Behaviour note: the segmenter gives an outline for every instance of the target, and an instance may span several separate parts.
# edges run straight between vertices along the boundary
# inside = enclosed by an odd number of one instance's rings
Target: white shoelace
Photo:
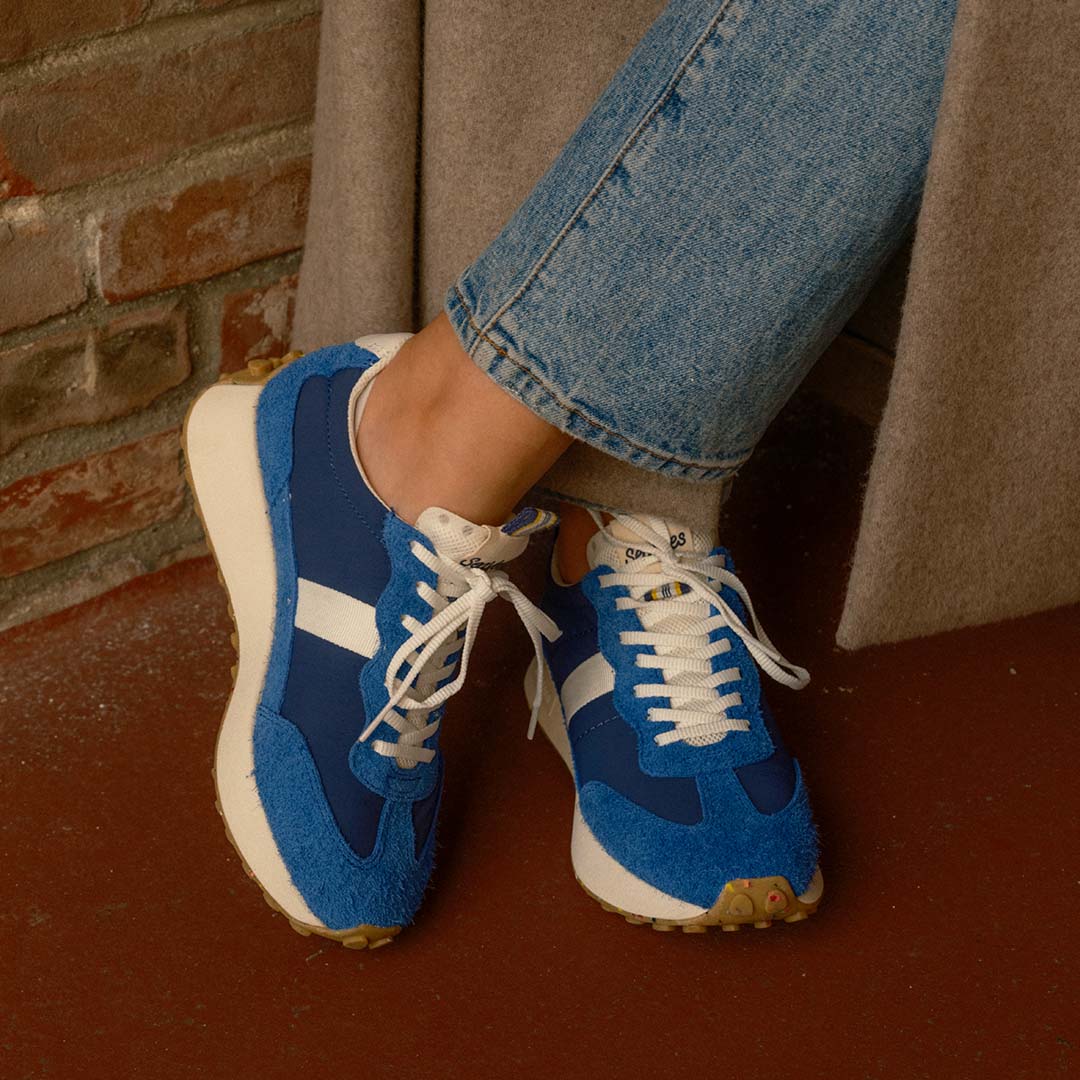
[[[711,633],[723,627],[731,629],[764,672],[781,684],[800,689],[809,682],[809,672],[782,657],[760,624],[746,589],[736,576],[724,567],[722,557],[670,550],[668,538],[633,516],[619,515],[617,521],[636,535],[635,546],[661,563],[651,572],[615,572],[600,576],[600,587],[625,586],[630,595],[616,599],[618,609],[637,611],[643,630],[620,633],[620,641],[626,645],[651,646],[654,654],[640,653],[635,661],[639,667],[659,671],[662,682],[636,685],[635,696],[666,698],[671,707],[649,709],[649,721],[674,725],[654,738],[659,746],[681,741],[700,746],[721,740],[728,732],[749,730],[747,719],[729,716],[729,711],[743,703],[738,691],[722,692],[722,688],[743,679],[738,666],[713,672],[713,658],[731,651],[731,639],[709,641]],[[725,585],[736,591],[752,618],[753,633],[719,594]],[[611,544],[624,547],[626,542],[601,526]]]
[[[527,599],[503,572],[464,566],[413,541],[412,554],[437,575],[438,590],[418,581],[417,592],[432,609],[432,617],[425,623],[406,615],[401,619],[409,635],[389,661],[384,683],[390,698],[360,736],[360,741],[366,741],[383,721],[400,734],[396,741],[374,740],[371,745],[375,753],[395,758],[402,768],[432,760],[435,751],[422,744],[438,730],[439,720],[427,721],[428,714],[452,696],[463,686],[471,653],[486,604],[500,595],[512,604],[526,630],[537,657],[537,681],[528,737],[533,737],[541,703],[543,662],[541,636],[552,642],[561,634],[554,622]],[[457,676],[441,688],[437,686],[454,667],[448,660],[460,643],[460,664]],[[398,673],[407,664],[403,677]]]

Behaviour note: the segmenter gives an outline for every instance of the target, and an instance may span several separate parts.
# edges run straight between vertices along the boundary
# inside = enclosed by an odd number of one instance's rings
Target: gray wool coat
[[[868,480],[838,642],[851,648],[1015,616],[1080,600],[1080,17],[1074,5],[1011,0],[961,0],[913,254],[891,385]],[[449,283],[488,243],[557,153],[664,3],[660,0],[589,4],[564,0],[325,0],[322,25],[312,198],[298,299],[295,344],[303,349],[424,323],[438,312]],[[692,505],[716,508],[698,487],[658,477],[582,447],[567,455],[547,482],[600,502],[676,514]]]

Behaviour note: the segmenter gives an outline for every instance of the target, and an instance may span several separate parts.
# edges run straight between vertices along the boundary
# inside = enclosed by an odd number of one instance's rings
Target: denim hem
[[[564,393],[544,379],[521,357],[494,339],[495,325],[489,325],[482,331],[456,283],[448,292],[444,307],[462,347],[482,370],[505,390],[548,423],[601,451],[637,467],[689,481],[714,481],[733,476],[751,455],[752,447],[735,457],[716,462],[688,461],[647,446],[587,415],[578,404],[571,404]]]
[[[673,479],[697,482],[729,476],[744,462],[770,422],[856,307],[882,261],[896,249],[923,187],[954,11],[953,0],[911,5],[876,5],[867,0],[825,0],[808,8],[750,0],[670,0],[564,148],[493,242],[460,274],[444,303],[460,340],[478,367],[543,419],[612,459]]]

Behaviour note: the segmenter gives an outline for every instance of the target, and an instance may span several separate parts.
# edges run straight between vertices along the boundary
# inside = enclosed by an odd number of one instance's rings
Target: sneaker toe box
[[[434,833],[431,821],[417,821],[412,800],[389,798],[384,801],[371,850],[365,857],[359,856],[342,835],[326,797],[317,768],[302,734],[291,722],[272,711],[260,707],[255,733],[255,781],[279,852],[294,883],[314,913],[330,929],[339,930],[362,924],[391,928],[409,923],[418,907],[431,870]],[[426,827],[427,836],[417,843],[417,825]]]
[[[700,821],[690,825],[668,820],[646,810],[604,783],[587,782],[580,791],[580,808],[585,821],[606,852],[637,877],[670,896],[706,909],[713,906],[729,881],[773,876],[786,878],[796,895],[810,887],[818,861],[818,840],[805,787],[796,764],[794,789],[788,804],[769,814],[757,808],[733,770],[721,770],[698,778],[703,813]]]

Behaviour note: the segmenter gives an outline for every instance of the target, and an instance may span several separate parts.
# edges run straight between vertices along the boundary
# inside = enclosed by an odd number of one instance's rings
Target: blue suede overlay
[[[433,862],[434,829],[430,833],[417,859],[410,804],[406,801],[387,800],[371,855],[359,858],[338,831],[304,738],[291,723],[270,710],[259,707],[254,735],[255,771],[261,799],[280,852],[293,881],[316,916],[332,929],[346,929],[363,923],[387,927],[410,923],[421,899]]]
[[[345,369],[353,369],[357,375],[378,361],[374,354],[351,343],[319,349],[296,360],[279,370],[265,384],[260,394],[256,417],[258,443],[265,490],[268,502],[272,502],[287,484],[292,472],[293,423],[297,399],[303,384],[313,376],[332,377]]]
[[[736,633],[724,627],[710,635],[712,641],[729,640],[729,649],[713,659],[713,671],[737,667],[742,678],[723,687],[723,692],[740,692],[744,704],[728,711],[749,721],[750,731],[729,733],[722,741],[701,747],[677,743],[659,748],[653,739],[669,726],[648,721],[649,707],[669,707],[666,698],[637,698],[632,690],[644,677],[634,658],[652,648],[622,645],[619,633],[642,629],[634,611],[618,611],[615,600],[629,591],[622,586],[599,587],[611,567],[596,567],[578,586],[564,587],[550,582],[542,605],[564,634],[544,650],[557,690],[580,663],[600,649],[615,674],[615,690],[583,707],[571,721],[569,733],[581,810],[593,834],[608,852],[634,874],[668,894],[703,907],[712,906],[727,881],[742,877],[784,875],[797,893],[806,890],[818,862],[817,836],[798,766],[783,745],[774,719],[762,695],[758,668]],[[737,594],[725,586],[720,595],[745,623],[747,615]],[[733,570],[729,554],[718,548],[728,569]]]
[[[773,815],[759,814],[731,771],[716,770],[699,779],[704,816],[700,825],[679,825],[650,814],[602,783],[592,782],[579,791],[581,811],[593,834],[608,853],[637,876],[671,896],[705,908],[715,903],[725,884],[732,879],[776,875],[785,876],[797,895],[808,887],[818,860],[817,838],[804,785],[796,765],[796,792],[788,806]]]
[[[425,622],[431,609],[416,593],[416,582],[435,578],[409,551],[409,540],[425,537],[398,520],[367,487],[353,461],[349,398],[359,376],[377,358],[354,345],[344,345],[318,351],[291,363],[268,381],[260,395],[256,419],[258,447],[273,536],[277,573],[277,602],[273,643],[255,727],[255,779],[277,846],[295,884],[315,914],[333,929],[366,923],[389,926],[410,921],[430,874],[442,777],[441,758],[408,770],[370,748],[375,738],[396,740],[397,733],[383,724],[368,742],[357,742],[371,715],[386,702],[385,666],[406,635],[400,620],[405,613]],[[298,576],[375,605],[381,647],[369,660],[293,627]]]

